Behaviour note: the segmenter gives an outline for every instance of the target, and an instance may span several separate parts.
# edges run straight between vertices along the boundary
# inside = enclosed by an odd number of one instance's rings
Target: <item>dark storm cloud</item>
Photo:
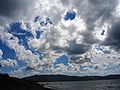
[[[84,53],[88,52],[88,51],[91,47],[92,44],[97,43],[100,41],[96,38],[95,37],[93,33],[94,33],[96,25],[96,22],[99,20],[99,23],[97,23],[98,27],[99,26],[103,25],[104,22],[108,22],[111,23],[114,19],[115,18],[113,14],[114,10],[115,12],[116,7],[118,4],[118,0],[113,0],[115,1],[111,0],[75,0],[77,1],[71,0],[61,0],[61,3],[65,6],[67,6],[65,7],[72,5],[70,6],[77,9],[77,15],[80,15],[83,20],[84,20],[86,28],[87,29],[79,34],[82,35],[83,39],[83,40],[82,44],[78,44],[74,41],[71,41],[68,48],[66,48],[66,52],[67,51],[69,55],[76,54],[76,55],[80,54],[84,54]]]
[[[31,70],[35,70],[35,69],[29,66],[27,68],[26,66],[26,71]]]
[[[85,31],[80,34],[85,38],[83,38],[83,42],[89,44],[93,44],[98,42],[99,40],[94,37],[92,32],[89,31]]]
[[[113,25],[111,29],[108,33],[108,36],[114,40],[116,41],[120,41],[120,21],[114,24]]]
[[[73,55],[68,58],[70,58],[70,62],[73,63],[80,64],[84,64],[86,62],[91,62],[91,56],[86,54],[87,55],[77,56]]]
[[[69,3],[70,5],[69,0],[61,0],[62,4],[65,6],[69,5]]]
[[[69,42],[69,47],[66,47],[65,49],[69,55],[72,55],[83,54],[89,50],[90,49],[90,45],[84,44],[85,43],[81,44],[77,44],[75,40]]]
[[[0,21],[1,19],[0,24],[1,24],[5,22],[6,21],[8,21],[5,19],[17,19],[30,14],[27,13],[31,10],[33,10],[28,6],[32,6],[34,4],[33,0],[0,0]]]
[[[14,11],[20,8],[19,2],[16,0],[0,0],[0,15],[4,16],[8,16],[12,15]]]
[[[112,26],[110,30],[108,31],[108,35],[105,41],[104,42],[105,45],[112,46],[110,47],[117,49],[115,50],[119,50],[120,48],[120,20],[119,22],[115,22]]]
[[[73,40],[68,42],[68,46],[61,48],[63,47],[54,46],[50,47],[53,48],[51,49],[57,52],[58,53],[65,52],[63,51],[67,52],[68,55],[77,55],[86,53],[91,47],[91,45],[82,43],[80,44],[77,43],[76,40]]]
[[[97,22],[97,27],[101,26],[105,23],[111,23],[115,18],[113,14],[114,13],[116,8],[119,3],[118,4],[118,0],[75,0],[77,1],[71,0],[61,0],[61,2],[65,7],[70,6],[76,9],[77,9],[77,15],[81,17],[84,21],[85,22],[86,30],[81,33],[80,35],[84,36],[83,37],[83,41],[81,45],[73,43],[70,44],[70,47],[75,47],[67,50],[70,54],[82,54],[87,52],[92,44],[97,43],[100,41],[96,39],[93,33],[94,33],[96,25]],[[85,46],[87,45],[84,45],[84,43],[89,45]],[[118,40],[117,41],[118,43]]]
[[[82,2],[80,10],[82,12],[78,12],[82,15],[81,16],[85,21],[86,26],[87,30],[87,31],[83,33],[83,35],[85,42],[90,43],[95,43],[98,41],[94,39],[93,33],[96,26],[96,24],[94,24],[98,21],[96,20],[102,20],[97,24],[100,25],[101,25],[105,22],[111,22],[114,18],[113,14],[112,13],[114,12],[118,2],[118,0],[113,0],[115,1],[111,0],[88,0],[87,4],[85,5],[86,2],[83,0],[83,2]]]

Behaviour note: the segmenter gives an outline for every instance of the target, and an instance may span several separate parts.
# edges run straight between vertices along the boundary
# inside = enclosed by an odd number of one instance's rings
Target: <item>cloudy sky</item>
[[[101,75],[116,74],[120,74],[120,0],[0,0],[0,73],[7,73],[12,76],[19,77],[23,77],[38,74],[61,74],[81,76],[88,75]]]

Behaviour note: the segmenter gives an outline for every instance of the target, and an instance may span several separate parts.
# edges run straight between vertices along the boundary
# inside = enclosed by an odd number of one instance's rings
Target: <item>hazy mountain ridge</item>
[[[32,76],[24,78],[26,80],[34,81],[41,82],[53,82],[58,81],[56,82],[61,81],[83,81],[96,80],[101,80],[114,79],[120,79],[120,75],[115,75],[101,76],[84,76],[80,77],[78,76],[74,76],[60,75],[34,75],[36,76]]]

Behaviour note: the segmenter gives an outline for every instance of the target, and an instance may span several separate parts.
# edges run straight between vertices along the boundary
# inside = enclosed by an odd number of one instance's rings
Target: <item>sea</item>
[[[114,79],[110,80],[100,80],[86,81],[71,81],[57,82],[39,82],[39,84],[43,84],[44,86],[45,87],[50,88],[56,90],[120,90],[120,79]]]

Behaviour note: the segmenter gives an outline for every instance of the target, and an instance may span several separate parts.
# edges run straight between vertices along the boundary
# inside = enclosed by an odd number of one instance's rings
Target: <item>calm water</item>
[[[42,83],[44,82],[39,82],[40,84],[44,84],[46,88],[47,87],[57,90],[120,90],[120,79],[118,80],[103,80],[89,81],[78,81],[64,82],[46,82]]]

